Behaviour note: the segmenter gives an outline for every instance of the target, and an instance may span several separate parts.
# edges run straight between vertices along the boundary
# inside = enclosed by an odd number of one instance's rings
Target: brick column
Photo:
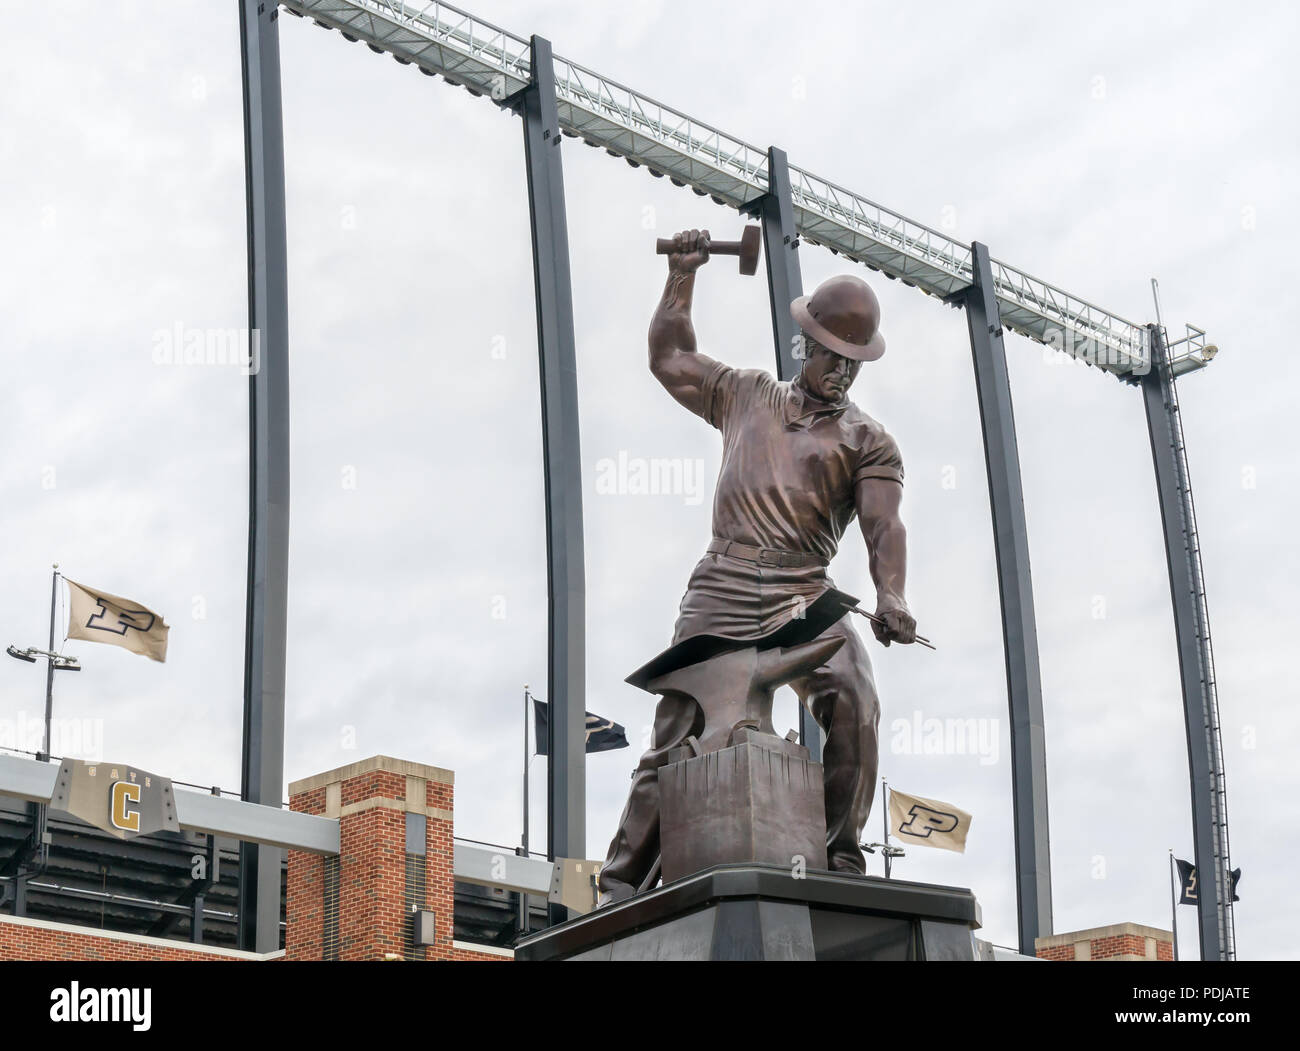
[[[341,852],[336,859],[289,851],[286,958],[294,959],[380,960],[385,959],[449,959],[453,957],[453,781],[452,771],[378,755],[289,785],[291,809],[339,819]],[[417,948],[410,943],[411,908],[434,911],[436,945]]]
[[[285,958],[289,960],[324,960],[324,886],[327,864],[337,870],[337,860],[302,851],[288,850],[287,855]],[[324,787],[295,793],[298,782],[291,786],[291,809],[319,816],[326,814],[326,791]]]

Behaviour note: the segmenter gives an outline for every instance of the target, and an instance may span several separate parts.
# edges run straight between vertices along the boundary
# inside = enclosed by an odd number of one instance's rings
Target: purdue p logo
[[[140,813],[137,808],[141,798],[141,786],[137,783],[125,781],[117,781],[111,787],[111,798],[110,821],[115,828],[137,834],[140,830]]]
[[[929,838],[933,832],[946,833],[951,832],[959,825],[957,815],[919,805],[913,805],[908,812],[909,818],[907,822],[899,826],[898,832],[922,838]]]
[[[891,788],[889,795],[889,806],[891,825],[905,840],[921,846],[964,852],[972,815],[945,801],[907,795]]]
[[[86,628],[105,631],[124,636],[129,629],[147,633],[153,626],[157,618],[154,614],[146,610],[129,610],[117,608],[99,598],[96,610],[86,621]]]

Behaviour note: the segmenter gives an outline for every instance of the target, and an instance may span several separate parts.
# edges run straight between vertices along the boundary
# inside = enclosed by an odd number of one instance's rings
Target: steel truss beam
[[[741,209],[770,190],[767,152],[567,59],[553,57],[556,110],[562,130],[726,205]],[[532,56],[528,41],[449,4],[436,2],[406,3],[395,0],[285,0],[285,8],[407,63],[500,101],[530,84]],[[794,222],[801,236],[942,299],[965,290],[974,282],[969,246],[794,165],[789,169]],[[1119,376],[1140,375],[1149,369],[1146,329],[1007,263],[991,260],[994,289],[1005,326]]]

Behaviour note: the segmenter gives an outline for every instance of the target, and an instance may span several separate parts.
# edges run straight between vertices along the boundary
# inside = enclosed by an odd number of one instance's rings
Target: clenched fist
[[[708,261],[710,236],[707,230],[687,230],[675,234],[673,238],[673,250],[668,256],[670,272],[692,273]]]
[[[914,618],[906,608],[895,607],[889,609],[877,608],[876,615],[883,623],[872,622],[873,631],[877,640],[887,647],[893,642],[904,644],[914,643],[916,636],[916,623]]]

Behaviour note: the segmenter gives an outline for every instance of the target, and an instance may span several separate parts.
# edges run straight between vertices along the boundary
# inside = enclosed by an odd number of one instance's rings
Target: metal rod
[[[851,612],[857,613],[875,624],[886,626],[886,622],[881,618],[862,609],[862,608],[854,606],[849,608]],[[917,634],[915,641],[919,644],[925,647],[934,650],[938,649],[926,638]]]
[[[1175,867],[1175,859],[1171,848],[1169,848],[1169,857],[1171,902],[1171,927],[1173,942],[1173,957],[1175,962],[1179,961],[1177,923],[1177,905],[1178,897],[1176,888]]]
[[[529,688],[526,684],[524,688],[523,781],[523,808],[522,839],[521,844],[526,857],[529,851],[529,828],[530,818],[529,795],[529,736],[528,727],[531,714],[531,709]]]
[[[529,721],[531,717],[531,699],[528,685],[524,685],[524,695],[523,759],[523,815],[521,845],[521,853],[524,858],[529,857],[529,831],[530,815],[529,792]],[[521,890],[519,897],[519,930],[521,935],[526,935],[530,929],[528,895]]]
[[[891,859],[889,851],[889,836],[890,828],[888,798],[888,784],[886,779],[882,778],[882,797],[881,806],[883,830],[884,836],[882,854],[884,862],[885,878],[891,879]]]
[[[47,656],[47,681],[44,723],[44,753],[38,757],[38,761],[47,761],[52,754],[52,721],[53,687],[55,663],[53,656]],[[57,594],[57,585],[59,577],[57,562],[53,567],[50,612],[49,635],[49,652],[53,655],[55,648],[55,610]]]

